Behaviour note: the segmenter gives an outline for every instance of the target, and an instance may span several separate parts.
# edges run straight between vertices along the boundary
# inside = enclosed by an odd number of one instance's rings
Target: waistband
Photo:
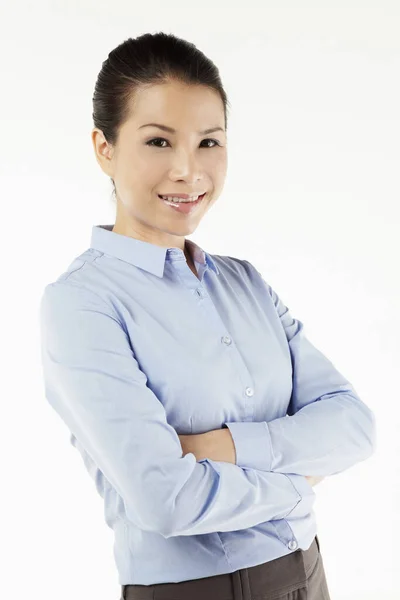
[[[299,549],[289,554],[265,563],[233,572],[204,578],[173,583],[165,583],[150,585],[121,585],[121,600],[184,600],[205,600],[215,600],[219,599],[228,600],[249,600],[254,596],[275,592],[288,593],[297,589],[307,580],[314,568],[320,553],[320,547],[318,537],[317,535],[307,550]]]

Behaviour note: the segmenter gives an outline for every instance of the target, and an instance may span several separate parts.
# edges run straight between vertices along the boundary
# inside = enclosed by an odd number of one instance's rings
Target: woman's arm
[[[184,435],[178,435],[180,440],[184,456],[189,453],[193,453],[198,461],[207,458],[216,461],[227,462],[236,465],[236,455],[235,446],[229,428],[224,428],[210,431],[202,434]],[[305,476],[311,486],[315,485],[324,479],[324,477],[314,476]]]
[[[207,458],[215,461],[228,462],[232,464],[236,464],[236,453],[234,443],[229,428],[212,430],[203,434],[179,435],[183,452],[183,456],[189,453],[193,453],[198,461]]]

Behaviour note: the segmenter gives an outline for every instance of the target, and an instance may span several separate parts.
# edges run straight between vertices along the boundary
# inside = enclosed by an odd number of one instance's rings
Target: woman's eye
[[[158,147],[166,147],[164,146],[159,146],[153,143],[155,142],[159,142],[159,141],[163,142],[167,142],[168,141],[163,138],[154,138],[145,143],[147,144],[146,145]],[[217,140],[216,140],[209,138],[201,141],[206,142],[212,141],[215,144],[211,146],[209,145],[205,146],[205,147],[212,148],[216,146],[220,146],[220,145]]]

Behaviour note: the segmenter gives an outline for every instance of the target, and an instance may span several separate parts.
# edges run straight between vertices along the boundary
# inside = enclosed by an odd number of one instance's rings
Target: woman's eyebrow
[[[176,133],[176,130],[170,127],[161,124],[153,123],[149,123],[144,125],[143,125],[138,128],[139,129],[150,126],[156,127],[165,131],[172,133]],[[207,129],[203,131],[198,132],[200,136],[201,135],[208,134],[219,130],[225,133],[225,130],[221,127],[212,127],[214,128]]]

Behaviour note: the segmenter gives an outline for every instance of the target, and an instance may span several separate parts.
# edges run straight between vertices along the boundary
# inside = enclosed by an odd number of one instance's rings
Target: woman
[[[110,53],[98,76],[93,101],[93,148],[102,171],[112,179],[117,202],[115,224],[93,226],[90,247],[75,259],[58,279],[45,287],[40,307],[43,369],[47,398],[70,430],[72,444],[78,449],[104,503],[105,521],[115,534],[114,553],[123,599],[221,600],[259,598],[329,600],[313,509],[316,483],[369,457],[374,449],[375,424],[373,415],[343,375],[305,337],[302,322],[293,318],[282,300],[248,260],[209,254],[188,239],[221,194],[227,168],[227,99],[216,66],[192,44],[161,32],[127,40]]]

